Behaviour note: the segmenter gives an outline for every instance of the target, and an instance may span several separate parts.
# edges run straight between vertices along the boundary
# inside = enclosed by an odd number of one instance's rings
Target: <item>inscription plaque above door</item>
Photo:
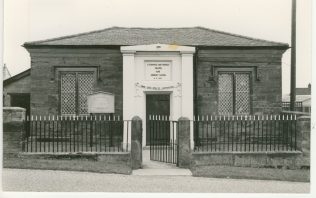
[[[145,64],[146,76],[146,80],[151,81],[167,81],[171,80],[171,62],[167,61],[146,61]]]

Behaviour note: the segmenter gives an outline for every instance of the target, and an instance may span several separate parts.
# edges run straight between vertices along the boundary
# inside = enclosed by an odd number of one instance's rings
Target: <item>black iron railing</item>
[[[119,152],[128,151],[130,147],[127,137],[124,143],[123,141],[123,130],[128,138],[131,128],[131,121],[125,120],[121,120],[119,116],[30,116],[25,120],[26,134],[22,146],[23,151],[28,152]]]
[[[297,140],[296,127],[296,115],[267,115],[265,116],[196,116],[193,122],[194,128],[194,142],[195,146],[194,151],[209,151],[213,152],[222,151],[240,151],[244,152],[261,151],[291,151],[296,150],[297,146],[296,144]]]
[[[150,159],[156,161],[164,162],[168,163],[177,164],[178,162],[178,138],[177,140],[178,132],[178,122],[170,120],[169,116],[157,115],[150,115],[147,123],[148,125],[150,144]]]
[[[295,104],[294,111],[303,112],[303,106],[302,102],[295,102]],[[285,111],[290,111],[290,102],[282,102],[282,110]]]

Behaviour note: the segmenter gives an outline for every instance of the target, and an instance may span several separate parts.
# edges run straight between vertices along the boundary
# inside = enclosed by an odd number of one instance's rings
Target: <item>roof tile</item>
[[[53,45],[64,46],[69,45],[73,46],[90,45],[116,45],[120,46],[129,45],[143,45],[159,43],[162,44],[170,44],[194,46],[255,46],[253,47],[262,46],[271,46],[288,47],[288,44],[252,38],[220,31],[209,29],[202,27],[174,28],[135,28],[114,27],[101,30],[61,37],[38,41],[25,43],[24,46]]]

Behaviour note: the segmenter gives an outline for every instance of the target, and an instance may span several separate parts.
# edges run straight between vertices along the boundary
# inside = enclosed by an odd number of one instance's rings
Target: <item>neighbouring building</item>
[[[26,109],[26,115],[30,115],[30,95],[31,91],[30,86],[31,88],[30,79],[30,69],[28,69],[14,76],[4,79],[3,84],[3,106],[6,107],[12,106],[13,107],[21,107]]]
[[[115,99],[115,114],[120,115],[127,120],[137,115],[144,121],[151,114],[170,115],[171,119],[182,117],[193,119],[194,115],[252,115],[279,114],[282,110],[282,81],[281,64],[282,54],[289,48],[288,44],[263,40],[214,30],[201,27],[179,28],[135,28],[114,27],[106,29],[34,42],[28,42],[23,45],[31,55],[31,69],[17,78],[22,83],[21,87],[28,86],[26,90],[30,95],[30,114],[35,115],[87,115],[87,96],[94,92],[105,92],[113,94]],[[10,82],[15,80],[8,79],[5,84],[6,93],[10,94]],[[143,131],[143,142],[148,141],[146,130]]]
[[[300,88],[296,88],[296,98],[295,110],[298,111],[309,113],[311,113],[311,84],[307,84],[309,85],[306,87]],[[285,110],[289,110],[290,108],[290,94],[286,94],[288,95],[284,95],[282,99],[283,103],[283,109]]]

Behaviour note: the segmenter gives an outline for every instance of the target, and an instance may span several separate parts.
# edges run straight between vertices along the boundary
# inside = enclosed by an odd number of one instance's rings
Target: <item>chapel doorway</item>
[[[148,121],[149,123],[149,116],[157,115],[161,116],[165,116],[169,118],[170,112],[170,94],[147,94],[146,97],[146,141],[146,145],[150,145],[150,131]],[[165,134],[161,134],[162,136]]]

